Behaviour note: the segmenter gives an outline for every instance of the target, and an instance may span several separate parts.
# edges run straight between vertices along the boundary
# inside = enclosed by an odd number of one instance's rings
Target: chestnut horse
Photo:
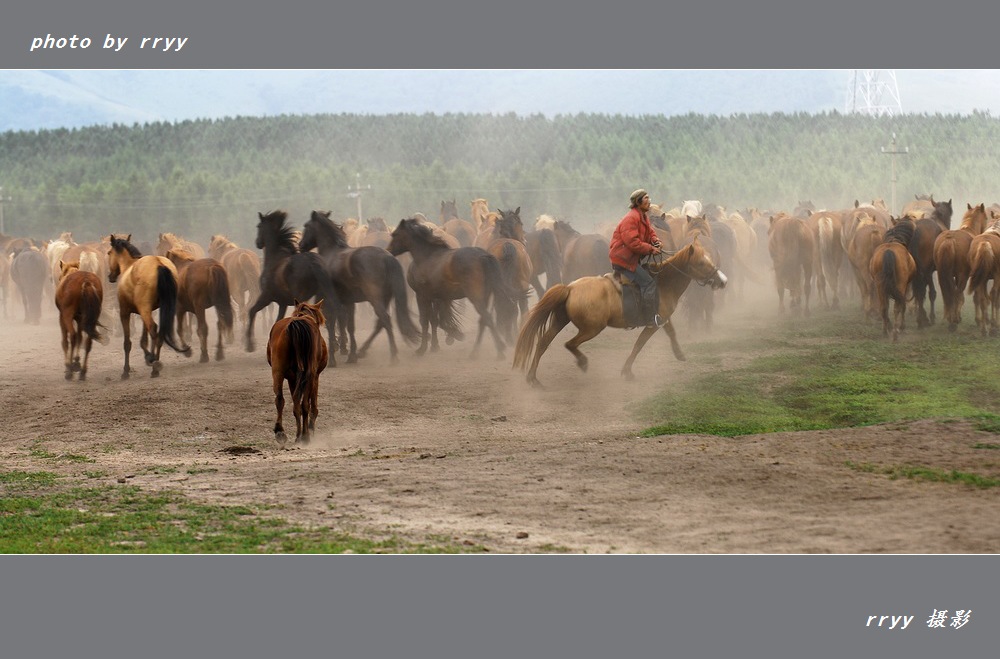
[[[882,243],[885,231],[873,218],[869,218],[857,225],[847,249],[847,255],[853,269],[861,298],[862,311],[865,319],[869,321],[875,315],[876,301],[876,295],[869,267],[871,260],[876,248]]]
[[[215,258],[204,258],[195,260],[191,254],[181,248],[171,248],[166,255],[176,267],[178,272],[178,304],[177,327],[178,335],[182,336],[182,327],[185,314],[190,313],[195,315],[197,322],[197,332],[201,347],[200,363],[209,362],[207,346],[208,328],[205,311],[213,306],[216,310],[218,338],[215,358],[218,362],[224,359],[223,336],[231,341],[233,334],[233,317],[232,300],[226,270]]]
[[[222,235],[213,235],[208,250],[208,256],[220,262],[225,269],[228,280],[230,292],[236,304],[236,312],[242,322],[246,324],[248,307],[259,297],[260,291],[261,261],[259,256],[251,250],[240,247]]]
[[[869,272],[873,281],[879,312],[882,318],[884,335],[891,336],[893,342],[897,342],[899,333],[904,327],[907,295],[917,268],[908,248],[915,229],[913,221],[909,219],[904,219],[895,224],[885,235],[882,244],[877,246],[869,264]],[[893,319],[891,323],[888,311],[890,300],[893,304]]]
[[[987,221],[985,203],[974,207],[967,203],[967,210],[964,215],[959,229],[942,231],[935,241],[933,251],[934,261],[943,300],[944,316],[948,323],[948,330],[954,332],[961,321],[961,311],[964,304],[964,290],[968,282],[969,274],[969,253],[973,237],[979,235],[986,229]]]
[[[123,336],[124,366],[121,379],[130,378],[130,365],[131,337],[130,318],[133,313],[140,315],[143,323],[143,331],[140,342],[146,363],[152,366],[151,377],[157,377],[162,367],[159,359],[162,346],[164,342],[178,352],[190,357],[191,348],[175,337],[174,329],[177,306],[178,287],[176,267],[167,258],[160,256],[143,256],[131,242],[131,233],[124,239],[110,235],[110,248],[108,254],[108,278],[111,283],[118,283],[117,293]],[[158,327],[151,313],[158,307],[160,311],[160,323]]]
[[[976,322],[980,329],[982,336],[995,336],[998,332],[998,325],[1000,309],[1000,220],[996,220],[981,234],[973,238],[970,248],[970,274],[968,286],[968,292],[973,295],[976,315]],[[992,290],[987,290],[989,280],[993,280]]]
[[[789,290],[790,307],[795,314],[800,312],[809,317],[809,300],[813,275],[815,248],[815,240],[813,234],[805,220],[787,215],[771,216],[768,243],[768,247],[774,267],[775,285],[779,299],[779,312],[785,312],[784,291]]]
[[[930,204],[930,211],[920,218],[915,218],[915,231],[909,249],[917,268],[912,284],[912,290],[916,311],[918,328],[930,326],[936,322],[935,303],[937,295],[933,275],[936,269],[934,259],[934,245],[938,236],[944,231],[949,230],[953,211],[951,199],[946,202],[935,202],[932,196],[926,203]],[[925,297],[929,298],[930,313],[928,314],[924,307]]]
[[[61,270],[60,278],[55,290],[55,304],[59,313],[59,319],[65,368],[65,379],[71,380],[74,372],[79,372],[79,381],[85,381],[93,339],[106,346],[109,342],[109,337],[99,332],[103,298],[103,290],[101,282],[96,274],[79,270],[78,262],[68,263],[60,262]],[[83,360],[81,365],[80,353],[81,345],[83,349]]]
[[[611,275],[582,277],[568,284],[558,284],[549,289],[532,309],[521,329],[516,343],[513,367],[527,370],[526,380],[533,386],[541,386],[536,375],[539,361],[549,345],[566,325],[572,322],[577,327],[577,334],[564,345],[575,357],[579,368],[586,372],[589,360],[579,349],[580,345],[601,333],[607,327],[626,328],[620,288]],[[696,236],[691,244],[649,268],[655,278],[659,294],[659,314],[665,321],[663,329],[670,339],[675,358],[685,361],[670,317],[691,281],[717,289],[726,286],[727,277],[716,267]],[[658,328],[645,326],[641,331],[620,373],[629,380],[633,379],[632,365],[641,350]]]
[[[463,338],[453,305],[455,300],[469,298],[479,316],[478,331],[472,355],[477,354],[484,332],[489,329],[493,338],[499,358],[503,358],[504,344],[497,329],[497,324],[503,324],[514,306],[518,293],[505,286],[497,259],[483,249],[476,247],[450,248],[445,241],[416,219],[402,219],[393,233],[388,251],[397,256],[406,252],[412,255],[413,261],[407,272],[407,281],[416,293],[422,334],[421,344],[417,350],[418,355],[424,354],[430,344],[431,352],[439,350],[437,330],[440,326],[446,333],[448,343]],[[490,306],[492,300],[498,317],[495,323]]]
[[[310,431],[315,429],[315,422],[318,415],[318,391],[319,377],[328,362],[328,349],[319,327],[327,321],[321,310],[323,299],[314,304],[300,303],[296,299],[291,317],[278,320],[271,328],[266,350],[267,361],[272,370],[272,381],[277,417],[274,427],[275,438],[281,445],[287,440],[282,424],[284,404],[283,381],[288,380],[296,424],[296,442],[308,443]]]
[[[609,256],[610,242],[599,234],[594,233],[586,234],[581,234],[566,221],[558,220],[554,224],[553,230],[559,243],[562,254],[562,281],[570,282],[580,277],[601,275],[611,272],[612,268]]]
[[[461,246],[465,247],[472,246],[476,238],[477,234],[476,228],[472,223],[460,218],[457,211],[457,205],[456,200],[447,201],[441,200],[440,216],[441,228],[444,232],[455,237]]]

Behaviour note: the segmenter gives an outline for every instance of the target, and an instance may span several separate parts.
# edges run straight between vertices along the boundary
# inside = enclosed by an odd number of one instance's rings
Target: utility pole
[[[908,155],[908,146],[899,151],[896,145],[896,133],[893,131],[891,145],[887,151],[886,147],[881,147],[881,153],[891,155],[892,168],[891,189],[891,199],[890,214],[896,213],[896,185],[897,181],[896,168],[896,155]]]
[[[0,234],[5,234],[6,232],[5,228],[4,213],[4,202],[8,201],[12,201],[12,198],[5,196],[3,192],[3,188],[0,186]]]
[[[371,185],[369,184],[363,189],[360,180],[360,173],[356,173],[356,183],[353,188],[349,186],[347,196],[350,198],[356,198],[357,202],[357,218],[360,226],[363,221],[362,210],[362,189],[371,191]]]

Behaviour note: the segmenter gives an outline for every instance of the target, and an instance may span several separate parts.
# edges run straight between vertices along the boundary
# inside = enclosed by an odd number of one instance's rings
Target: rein
[[[708,286],[714,281],[715,277],[719,270],[715,268],[710,276],[703,280],[696,279],[676,266],[667,259],[677,254],[681,250],[673,251],[661,251],[660,254],[647,256],[643,259],[646,266],[654,275],[657,275],[667,266],[690,279],[700,286]]]

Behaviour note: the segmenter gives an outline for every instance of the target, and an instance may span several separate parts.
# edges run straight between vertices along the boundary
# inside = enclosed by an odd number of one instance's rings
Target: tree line
[[[213,233],[223,233],[244,244],[252,240],[259,210],[287,209],[293,222],[304,222],[312,208],[331,210],[338,220],[357,215],[357,199],[348,194],[360,182],[363,216],[382,216],[390,225],[419,211],[435,220],[442,199],[455,199],[468,218],[469,200],[484,196],[493,209],[521,207],[524,219],[547,212],[584,230],[622,217],[630,190],[645,187],[657,203],[673,206],[691,198],[732,208],[790,209],[807,198],[820,208],[839,208],[880,197],[890,202],[891,161],[880,149],[889,147],[892,134],[910,151],[896,160],[897,207],[921,192],[961,202],[998,201],[996,163],[1000,123],[987,113],[872,118],[834,112],[672,116],[463,114],[325,115],[228,118],[34,131],[10,131],[0,134],[0,174],[7,234],[48,238],[69,227],[86,239],[111,232],[129,232],[148,238],[167,230],[204,242]]]

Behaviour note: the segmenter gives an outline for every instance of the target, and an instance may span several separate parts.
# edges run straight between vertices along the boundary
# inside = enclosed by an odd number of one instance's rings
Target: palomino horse
[[[61,278],[55,290],[55,304],[59,313],[59,320],[64,354],[65,378],[71,380],[74,372],[79,372],[79,380],[85,381],[93,339],[106,346],[109,342],[109,337],[99,332],[103,298],[103,289],[100,279],[93,273],[79,270],[78,263],[61,263]],[[81,365],[80,355],[81,345],[83,349],[83,360]]]
[[[564,345],[575,357],[579,368],[586,372],[589,360],[579,349],[580,345],[595,337],[607,327],[626,328],[620,291],[611,275],[580,278],[568,284],[558,284],[549,289],[532,309],[520,332],[516,344],[513,366],[522,370],[528,367],[526,379],[533,386],[540,386],[536,373],[540,358],[554,338],[570,321],[577,327],[577,334]],[[666,320],[663,329],[670,339],[673,352],[678,360],[684,360],[670,317],[691,281],[717,288],[725,287],[727,277],[717,268],[696,238],[691,244],[649,269],[655,277],[659,294],[659,315]],[[656,327],[644,327],[622,369],[622,375],[633,380],[632,364],[647,341],[656,331]]]
[[[976,322],[980,329],[982,336],[995,336],[998,332],[998,322],[1000,322],[1000,220],[996,220],[981,234],[973,238],[970,250],[970,272],[968,291],[972,295],[976,313]],[[987,291],[989,280],[993,280],[992,290]]]
[[[328,359],[328,349],[319,327],[326,322],[321,309],[324,300],[319,300],[316,304],[300,303],[296,299],[291,317],[278,320],[271,328],[266,350],[267,361],[272,370],[272,381],[277,417],[274,427],[275,439],[282,445],[287,439],[282,425],[284,404],[284,381],[288,380],[296,426],[296,443],[308,443],[311,430],[315,430],[315,422],[318,415],[318,392],[319,376],[326,367]]]
[[[609,254],[610,244],[608,240],[596,233],[582,234],[573,228],[568,221],[556,220],[553,230],[562,250],[562,280],[570,282],[580,277],[606,274],[612,270]]]
[[[215,357],[218,362],[224,359],[223,336],[231,341],[233,333],[233,318],[232,301],[227,274],[221,263],[213,258],[194,259],[192,255],[181,249],[176,248],[168,250],[166,257],[177,267],[179,289],[177,326],[178,336],[182,335],[182,322],[186,313],[194,314],[197,321],[197,332],[201,348],[200,363],[209,362],[207,346],[208,328],[206,317],[206,310],[212,307],[216,309],[218,338]]]
[[[898,222],[885,234],[883,243],[876,247],[869,265],[869,271],[873,281],[880,315],[882,319],[884,336],[891,336],[893,342],[897,342],[899,333],[904,327],[907,294],[917,267],[908,248],[915,229],[914,222],[908,218]],[[893,304],[893,320],[890,322],[888,309],[891,300]]]
[[[254,251],[240,247],[222,235],[214,235],[211,239],[208,252],[208,256],[220,262],[225,269],[228,280],[230,292],[236,304],[236,311],[242,323],[246,323],[249,306],[260,296],[261,262],[259,256]]]
[[[968,209],[964,215],[959,229],[942,231],[935,240],[933,249],[934,261],[943,300],[944,316],[948,323],[948,331],[955,331],[961,320],[961,311],[964,304],[964,292],[969,276],[969,253],[973,237],[982,233],[987,225],[987,218],[984,204],[974,206],[967,204]]]
[[[477,230],[473,224],[460,218],[458,214],[456,200],[446,201],[442,200],[440,213],[441,229],[445,232],[455,237],[461,246],[466,247],[474,245],[477,234]]]
[[[533,266],[526,246],[522,220],[519,215],[520,207],[514,210],[498,210],[499,217],[495,223],[492,238],[486,249],[497,259],[506,285],[509,289],[518,291],[517,306],[522,318],[528,314],[527,296],[531,285]],[[517,312],[514,308],[500,312],[506,321],[501,329],[509,340],[513,341],[517,318]]]
[[[407,273],[407,280],[417,297],[422,337],[417,354],[422,355],[427,350],[429,341],[431,352],[439,349],[437,334],[438,327],[445,331],[448,344],[462,336],[453,305],[455,300],[466,298],[470,300],[479,316],[478,331],[472,355],[476,356],[485,330],[489,329],[494,340],[499,358],[503,358],[504,344],[498,332],[490,306],[491,299],[498,310],[513,308],[518,293],[509,289],[505,284],[497,260],[485,250],[475,247],[451,248],[418,220],[412,218],[402,220],[392,234],[392,240],[387,250],[395,256],[409,251],[414,260]],[[502,325],[506,318],[496,319]]]
[[[349,334],[350,348],[348,363],[356,362],[359,356],[363,356],[377,335],[384,329],[388,338],[392,363],[398,362],[398,352],[388,310],[394,299],[396,311],[396,321],[405,342],[416,345],[420,333],[410,316],[407,297],[407,286],[402,268],[398,260],[382,248],[371,246],[349,248],[343,230],[330,219],[330,211],[323,212],[313,210],[309,221],[305,223],[300,248],[304,251],[316,248],[322,257],[327,271],[337,292],[341,305],[341,349],[345,352],[345,337]],[[358,351],[356,344],[354,316],[356,302],[369,302],[373,307],[377,320],[375,329]]]
[[[286,223],[287,215],[285,211],[278,210],[265,214],[258,213],[259,221],[257,228],[256,246],[264,251],[261,279],[261,293],[248,312],[246,336],[246,351],[251,352],[255,351],[254,334],[254,318],[259,311],[273,302],[279,305],[278,319],[284,318],[287,307],[297,300],[307,300],[315,296],[327,300],[334,310],[326,320],[327,331],[332,343],[335,336],[334,317],[339,304],[336,293],[323,265],[320,255],[312,252],[300,252],[298,248],[298,233]],[[336,366],[335,351],[329,351],[329,366]]]
[[[155,250],[155,254],[166,257],[167,252],[171,249],[180,249],[190,254],[193,258],[198,259],[205,257],[205,251],[198,243],[182,238],[173,233],[168,232],[159,234],[158,241]]]
[[[810,212],[805,221],[813,232],[815,241],[814,268],[816,276],[816,289],[818,298],[825,308],[839,309],[839,275],[846,253],[840,237],[842,226],[842,213],[835,211]],[[832,303],[827,295],[826,287],[829,285],[832,295]]]
[[[932,209],[921,218],[915,219],[915,231],[909,246],[909,250],[916,264],[916,271],[911,287],[916,310],[918,329],[935,324],[935,303],[937,295],[933,275],[935,271],[934,252],[934,245],[938,236],[944,231],[949,230],[952,214],[952,203],[950,199],[946,202],[935,202],[932,197],[927,201]],[[930,315],[924,307],[925,296],[929,298]]]
[[[152,366],[151,377],[157,377],[162,367],[159,358],[161,349],[164,342],[178,352],[190,357],[191,348],[175,337],[174,328],[177,305],[178,288],[176,267],[167,258],[160,256],[143,256],[131,242],[130,234],[124,239],[111,236],[108,257],[109,270],[108,275],[109,282],[118,284],[117,293],[123,336],[124,366],[121,378],[126,380],[130,375],[130,365],[131,337],[130,318],[133,313],[140,315],[143,323],[143,331],[140,342],[146,363]],[[153,319],[152,311],[160,308],[160,321],[159,328]]]
[[[771,216],[771,226],[769,232],[768,248],[774,267],[775,285],[779,299],[779,312],[785,312],[784,297],[785,289],[789,291],[790,307],[795,314],[800,312],[809,317],[809,301],[813,271],[815,248],[814,237],[805,220],[787,215]]]
[[[20,293],[25,312],[25,322],[31,324],[38,325],[41,317],[41,302],[43,295],[43,291],[51,281],[48,262],[43,254],[34,247],[26,247],[15,254],[10,265],[10,276]]]

